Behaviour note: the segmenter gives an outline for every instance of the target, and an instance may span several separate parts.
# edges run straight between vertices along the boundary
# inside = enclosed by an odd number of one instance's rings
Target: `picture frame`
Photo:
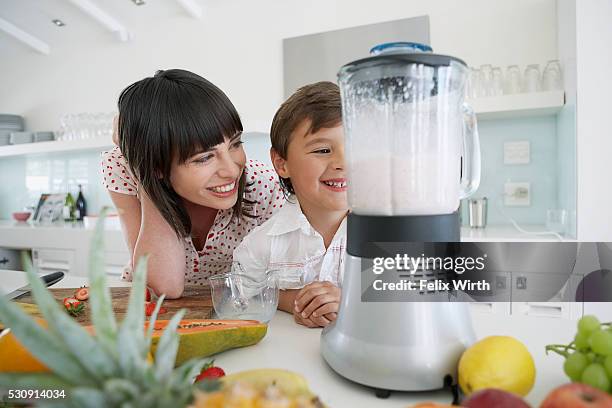
[[[66,193],[58,194],[50,194],[46,193],[41,195],[34,217],[34,223],[52,223],[63,219],[63,209],[66,199]]]

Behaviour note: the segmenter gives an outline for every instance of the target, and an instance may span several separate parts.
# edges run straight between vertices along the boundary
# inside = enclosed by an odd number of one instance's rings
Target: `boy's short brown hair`
[[[321,128],[330,128],[338,126],[342,121],[342,111],[339,87],[333,83],[326,80],[301,87],[282,104],[274,116],[270,134],[272,146],[281,157],[286,159],[289,145],[293,132],[306,120],[311,121],[307,134],[317,133]],[[281,185],[289,194],[294,192],[290,179],[279,177]]]

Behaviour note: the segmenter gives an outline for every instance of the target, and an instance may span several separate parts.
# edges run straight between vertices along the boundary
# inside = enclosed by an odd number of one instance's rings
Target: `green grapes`
[[[594,352],[603,356],[608,356],[612,355],[612,333],[602,330],[596,330],[590,335],[589,340],[589,344],[591,348]]]
[[[563,366],[566,374],[573,382],[577,382],[581,380],[582,374],[586,367],[588,366],[589,362],[584,354],[580,352],[576,352],[568,356]]]
[[[572,382],[578,382],[612,393],[612,323],[600,323],[596,317],[588,315],[580,319],[578,323],[578,329],[573,342],[568,345],[556,344],[547,346],[546,350],[555,352],[565,357],[563,369]]]
[[[581,378],[581,382],[583,383],[607,392],[610,390],[610,380],[604,368],[601,364],[596,363],[592,363],[584,369]]]
[[[578,332],[580,333],[589,334],[594,331],[600,329],[600,323],[596,316],[588,315],[581,318],[578,323]]]
[[[609,378],[612,379],[612,356],[608,356],[604,361],[604,367],[606,371]]]
[[[589,334],[585,334],[581,332],[578,332],[575,337],[574,341],[575,345],[578,350],[584,351],[589,349]]]

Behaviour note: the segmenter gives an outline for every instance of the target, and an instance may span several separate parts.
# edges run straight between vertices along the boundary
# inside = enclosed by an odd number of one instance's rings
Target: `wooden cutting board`
[[[165,300],[162,306],[166,309],[166,313],[158,315],[158,319],[169,319],[177,312],[183,308],[187,309],[184,319],[207,319],[212,317],[213,311],[210,289],[208,286],[190,286],[185,288],[183,295],[180,299],[170,300]],[[126,314],[129,301],[129,295],[131,288],[127,287],[112,287],[111,291],[113,310],[115,314],[117,321],[120,322]],[[67,297],[73,297],[76,288],[65,288],[63,289],[50,289],[50,291],[57,301],[63,306],[63,299]],[[92,325],[89,313],[88,301],[85,301],[85,311],[74,319],[83,325]],[[15,300],[16,302],[34,304],[35,302],[30,293]],[[43,317],[35,313],[34,316]]]

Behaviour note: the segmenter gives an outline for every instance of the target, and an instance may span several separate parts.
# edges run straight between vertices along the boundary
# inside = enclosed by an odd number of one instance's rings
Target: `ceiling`
[[[97,20],[82,9],[89,7],[96,8],[103,12],[96,15],[109,17],[110,24],[117,23],[133,36],[139,36],[135,28],[145,21],[162,26],[164,19],[180,16],[191,18],[199,18],[189,10],[199,10],[205,13],[204,4],[205,0],[144,0],[146,4],[138,6],[131,0],[0,0],[0,52],[4,55],[15,55],[20,52],[39,52],[44,53],[45,47],[38,51],[15,38],[2,29],[2,20],[39,40],[48,46],[49,52],[53,53],[54,47],[69,46],[72,39],[76,36],[94,41],[103,38],[109,41],[121,41],[121,35]],[[51,21],[58,18],[66,24],[63,28],[57,26]]]

